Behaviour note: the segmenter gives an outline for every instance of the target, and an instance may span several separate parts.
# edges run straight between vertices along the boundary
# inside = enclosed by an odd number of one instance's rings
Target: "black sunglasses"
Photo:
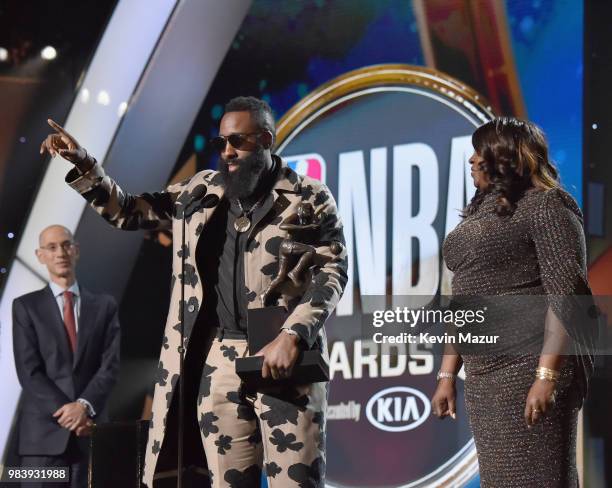
[[[253,132],[244,134],[238,133],[232,134],[228,136],[218,136],[210,140],[210,143],[214,150],[220,153],[225,150],[228,141],[234,149],[240,149],[250,142],[247,138],[250,136],[255,135],[259,136],[262,132]]]

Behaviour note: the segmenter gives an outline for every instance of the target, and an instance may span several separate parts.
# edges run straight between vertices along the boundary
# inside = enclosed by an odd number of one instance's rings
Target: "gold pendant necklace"
[[[253,213],[256,208],[264,201],[265,195],[259,200],[247,211],[245,211],[239,199],[236,199],[236,202],[241,212],[241,216],[237,218],[234,222],[234,227],[237,232],[242,233],[248,231],[251,227],[251,221],[249,215]]]
[[[247,216],[243,215],[241,216],[235,220],[234,225],[235,230],[240,233],[245,232],[249,230],[251,226],[251,222]]]

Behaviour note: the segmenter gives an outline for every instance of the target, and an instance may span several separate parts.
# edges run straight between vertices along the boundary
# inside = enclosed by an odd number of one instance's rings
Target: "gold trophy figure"
[[[290,215],[280,224],[279,228],[288,232],[293,238],[283,240],[279,248],[279,267],[277,275],[271,282],[264,292],[260,297],[262,306],[266,306],[267,299],[274,290],[284,281],[288,278],[297,288],[303,284],[302,273],[310,267],[316,254],[316,250],[313,246],[299,242],[294,238],[299,238],[306,237],[307,234],[320,228],[320,221],[316,218],[313,207],[310,203],[302,202],[297,206],[296,213]],[[296,264],[290,270],[290,265],[299,255],[299,258]]]

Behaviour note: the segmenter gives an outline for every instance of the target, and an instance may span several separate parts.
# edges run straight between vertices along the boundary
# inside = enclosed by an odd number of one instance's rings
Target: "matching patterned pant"
[[[235,372],[235,358],[247,356],[247,344],[245,340],[215,338],[208,354],[202,376],[198,398],[198,421],[211,478],[211,487],[251,488],[259,486],[263,468],[270,488],[324,488],[325,458],[324,446],[325,436],[325,419],[324,414],[327,402],[326,384],[322,383],[301,386],[283,387],[247,394],[241,386],[241,381]]]

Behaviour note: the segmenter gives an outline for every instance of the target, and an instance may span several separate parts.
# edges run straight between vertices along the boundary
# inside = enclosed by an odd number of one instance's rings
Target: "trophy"
[[[279,228],[288,232],[290,237],[282,241],[279,250],[279,265],[278,272],[264,292],[260,296],[261,308],[247,310],[248,345],[249,353],[254,354],[276,338],[289,314],[284,306],[268,305],[280,286],[287,281],[291,281],[298,288],[310,281],[316,250],[314,246],[310,245],[321,225],[319,219],[310,203],[304,202],[298,205],[295,213],[289,216],[280,224]],[[304,384],[329,380],[329,367],[319,350],[302,350],[295,364],[290,377],[278,380],[262,378],[261,371],[263,364],[263,356],[253,356],[236,359],[236,371],[248,388],[252,389],[289,383],[296,384]]]

